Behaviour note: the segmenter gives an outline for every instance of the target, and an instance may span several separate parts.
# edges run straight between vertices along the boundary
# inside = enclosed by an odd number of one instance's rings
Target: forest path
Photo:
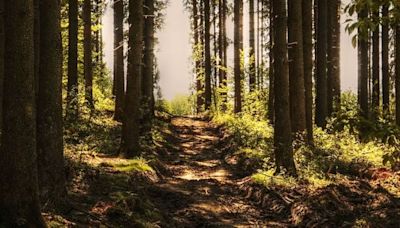
[[[161,158],[167,167],[171,174],[155,186],[150,193],[151,197],[155,198],[160,210],[162,210],[171,220],[171,226],[180,227],[253,227],[271,225],[266,223],[262,211],[238,193],[238,185],[234,175],[224,163],[223,156],[216,146],[219,140],[217,129],[211,123],[193,118],[178,117],[172,119],[172,133],[169,140],[171,147],[167,149],[167,154]]]

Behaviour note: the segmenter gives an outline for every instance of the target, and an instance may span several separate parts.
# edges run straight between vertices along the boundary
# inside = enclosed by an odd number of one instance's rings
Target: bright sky
[[[170,0],[166,12],[165,24],[162,30],[155,35],[159,38],[159,43],[156,55],[158,59],[158,64],[160,72],[160,83],[164,98],[171,99],[180,94],[189,94],[193,77],[191,73],[191,50],[190,37],[191,33],[190,29],[189,14],[185,10],[183,4],[183,0]],[[352,47],[351,38],[344,30],[343,24],[341,35],[341,69],[342,89],[356,91],[357,85],[357,51]],[[105,57],[108,68],[112,71],[113,63],[113,13],[112,8],[107,8],[104,18],[104,26],[103,30],[105,47]],[[248,36],[248,17],[244,17],[244,35],[245,47],[247,46]],[[232,40],[233,34],[232,21],[228,27],[228,35]],[[231,48],[228,53],[231,61],[234,56]],[[244,15],[248,15],[248,11],[247,4],[245,4]],[[345,0],[342,2],[346,3],[350,0]],[[346,20],[343,15],[342,21]]]

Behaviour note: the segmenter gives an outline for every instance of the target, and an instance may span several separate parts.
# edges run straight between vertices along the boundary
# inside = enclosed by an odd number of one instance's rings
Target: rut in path
[[[216,128],[208,122],[189,118],[180,117],[172,119],[172,132],[170,142],[173,146],[173,149],[169,149],[166,156],[162,158],[168,168],[173,173],[162,182],[156,185],[151,194],[159,204],[160,210],[164,211],[171,220],[171,227],[246,227],[263,226],[268,225],[263,218],[263,212],[239,194],[235,176],[224,163],[223,156],[216,146],[219,140]]]

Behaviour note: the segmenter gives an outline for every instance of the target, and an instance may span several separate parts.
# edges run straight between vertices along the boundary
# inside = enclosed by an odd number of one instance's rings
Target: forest
[[[0,0],[0,228],[31,227],[297,227],[400,227],[400,1],[394,0],[136,0]],[[190,21],[191,67],[191,93],[169,100],[163,97],[157,51],[160,42],[158,35],[165,24],[166,10],[172,1],[181,1]],[[351,44],[357,51],[357,90],[345,90],[344,78],[352,75],[343,75],[341,50],[343,30],[351,36]],[[112,68],[107,66],[104,46],[107,39],[113,40]],[[104,14],[111,9],[113,20],[113,34],[104,33]]]

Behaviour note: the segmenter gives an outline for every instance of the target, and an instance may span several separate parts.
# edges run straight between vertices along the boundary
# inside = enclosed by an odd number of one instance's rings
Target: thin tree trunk
[[[140,124],[142,119],[140,111],[142,91],[141,84],[142,86],[142,61],[143,39],[143,26],[144,22],[143,7],[143,0],[129,0],[129,40],[128,44],[129,48],[128,55],[128,73],[127,88],[125,100],[125,116],[122,129],[122,143],[120,152],[123,157],[130,158],[140,154]]]
[[[89,109],[94,112],[93,90],[92,88],[93,84],[92,51],[92,33],[91,24],[92,26],[91,9],[92,7],[91,0],[84,0],[83,5],[83,11],[84,33],[84,67],[85,89],[85,99]]]
[[[378,118],[380,105],[380,29],[378,24],[373,32],[372,40],[373,44],[372,59],[372,92],[372,101],[373,117],[374,119]],[[378,20],[379,14],[379,10],[377,10],[377,11],[373,13],[376,20]]]
[[[368,32],[361,29],[357,32],[359,33],[358,44],[358,101],[360,108],[361,114],[364,118],[368,118],[369,103],[368,100],[368,72],[368,36]],[[364,9],[358,14],[359,20],[363,20],[367,17],[368,13],[367,9]]]
[[[383,25],[382,26],[382,88],[383,108],[383,112],[386,116],[390,114],[390,86],[389,65],[389,26],[388,22],[389,12],[389,5],[385,3],[382,8]]]
[[[63,146],[63,132],[62,109],[62,47],[60,17],[60,1],[48,0],[40,0],[40,48],[39,71],[38,79],[39,87],[37,94],[37,143],[38,163],[39,183],[41,199],[45,199],[47,203],[63,204],[66,196]]]
[[[200,45],[199,30],[199,19],[200,15],[198,13],[198,4],[197,0],[192,0],[193,13],[192,18],[193,16],[193,20],[194,40],[194,50],[196,55],[199,54],[198,51]],[[197,105],[196,110],[197,108],[197,113],[200,113],[202,109],[202,104],[203,106],[201,91],[202,86],[201,79],[201,73],[200,69],[201,67],[201,63],[198,56],[196,56],[195,68],[196,88],[196,94],[197,100],[196,98]]]
[[[327,24],[327,16],[328,8],[326,0],[317,0],[318,2],[317,10],[318,14],[317,19],[317,30],[316,65],[316,100],[315,121],[317,126],[324,128],[326,127],[327,109]]]
[[[256,71],[255,50],[255,20],[254,5],[254,1],[256,0],[249,0],[249,44],[250,48],[249,53],[250,64],[249,69],[249,83],[250,91],[254,91],[256,88]]]
[[[204,3],[205,30],[204,33],[204,44],[205,52],[204,50],[205,58],[205,91],[204,95],[205,103],[205,109],[208,110],[210,109],[212,99],[211,84],[211,75],[212,71],[211,67],[211,47],[210,42],[211,44],[210,33],[210,0],[205,0]]]
[[[288,60],[287,56],[288,52],[287,47],[287,25],[286,2],[281,0],[273,0],[274,38],[275,43],[274,46],[274,53],[275,59],[274,64],[275,76],[275,115],[276,119],[275,124],[274,138],[275,152],[275,160],[277,168],[277,172],[279,172],[281,167],[285,168],[288,173],[292,175],[296,175],[296,171],[293,154],[290,117],[289,94],[289,83]]]
[[[123,27],[124,13],[124,5],[122,0],[114,0],[114,82],[115,104],[115,110],[114,119],[118,121],[122,121],[124,113],[125,87],[124,50],[124,31]]]
[[[36,117],[34,63],[34,7],[33,0],[26,0],[24,1],[4,1],[4,15],[5,34],[4,57],[4,75],[7,75],[7,80],[4,80],[4,85],[3,114],[3,132],[1,136],[0,161],[0,219],[2,227],[46,227],[40,212],[38,193],[38,185],[36,143]]]
[[[290,58],[289,62],[290,98],[291,128],[293,133],[301,133],[306,129],[305,102],[304,75],[303,43],[302,18],[302,0],[288,0],[288,13],[289,17],[288,20],[289,58]]]
[[[222,110],[226,110],[227,100],[227,71],[228,65],[227,67],[228,62],[227,57],[227,50],[228,46],[227,35],[226,25],[227,15],[227,0],[222,0],[222,38],[223,48],[222,46],[223,52],[223,65],[222,63],[223,68],[222,83],[222,88],[223,92],[221,94],[221,98],[223,103],[222,108]]]
[[[69,0],[69,21],[68,52],[68,71],[67,94],[67,109],[66,113],[67,119],[72,120],[76,120],[78,117],[78,56],[78,0]]]
[[[243,0],[237,0],[234,4],[234,95],[235,100],[234,107],[234,112],[239,114],[242,110],[242,97],[241,95],[242,89],[241,82],[242,84],[242,79],[241,56],[241,52],[243,49]]]
[[[270,41],[269,46],[269,87],[268,114],[268,118],[271,124],[274,124],[275,120],[275,98],[274,79],[275,75],[274,66],[274,53],[273,48],[275,44],[274,41],[274,24],[273,15],[274,17],[272,5],[270,6],[269,19],[269,25],[270,23],[269,30],[270,28],[269,37]],[[263,47],[261,47],[261,65],[262,69],[264,67],[263,60]],[[263,21],[264,15],[262,12],[262,27],[263,29],[264,19]],[[263,81],[262,79],[263,75],[261,75],[261,88],[263,88]],[[262,11],[264,8],[263,2],[262,1]],[[263,40],[263,31],[262,34],[261,40]]]

